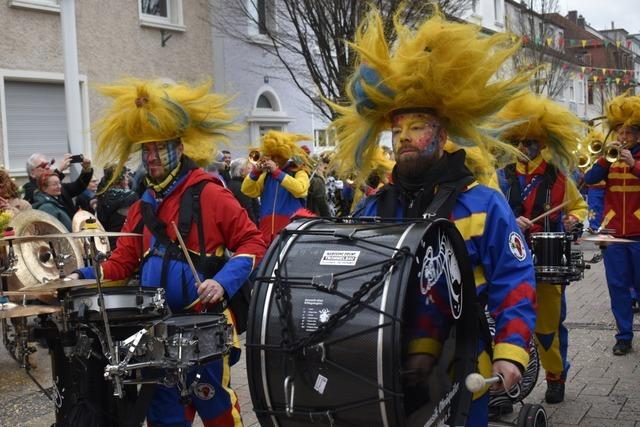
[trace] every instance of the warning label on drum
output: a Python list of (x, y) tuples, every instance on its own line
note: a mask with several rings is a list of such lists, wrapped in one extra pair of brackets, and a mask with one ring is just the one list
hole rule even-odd
[(323, 394), (328, 380), (327, 378), (320, 374), (318, 374), (314, 387), (314, 388), (319, 394)]
[(352, 266), (356, 265), (356, 263), (360, 254), (360, 251), (329, 250), (325, 250), (319, 265), (333, 265)]
[(319, 325), (322, 321), (321, 317), (323, 312), (324, 299), (319, 298), (304, 298), (300, 322), (300, 328), (305, 331), (312, 332), (318, 329)]

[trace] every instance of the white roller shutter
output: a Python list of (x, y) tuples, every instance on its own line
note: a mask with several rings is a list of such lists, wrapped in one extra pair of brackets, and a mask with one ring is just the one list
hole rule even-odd
[(69, 145), (67, 140), (64, 85), (60, 83), (47, 83), (5, 80), (6, 121), (8, 152), (7, 167), (13, 171), (24, 170), (26, 161), (30, 155), (36, 152), (41, 152), (48, 158), (61, 158), (63, 154), (69, 152)]

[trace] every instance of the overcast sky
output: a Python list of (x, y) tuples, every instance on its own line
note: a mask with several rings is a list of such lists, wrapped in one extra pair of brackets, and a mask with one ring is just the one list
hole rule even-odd
[(630, 33), (640, 33), (640, 0), (610, 0), (606, 1), (600, 0), (559, 0), (559, 4), (562, 14), (565, 15), (568, 10), (576, 10), (585, 17), (587, 23), (598, 30), (607, 29), (611, 29), (611, 21), (614, 21), (616, 28), (624, 28)]

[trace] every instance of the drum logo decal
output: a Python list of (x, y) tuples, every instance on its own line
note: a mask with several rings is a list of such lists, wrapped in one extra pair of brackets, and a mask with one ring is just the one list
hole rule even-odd
[(329, 320), (330, 314), (330, 310), (327, 308), (323, 308), (322, 310), (321, 308), (319, 315), (319, 319), (320, 323), (325, 323)]
[(325, 250), (320, 261), (320, 265), (330, 265), (351, 266), (355, 266), (360, 255), (360, 251), (342, 250)]
[(448, 290), (450, 307), (452, 314), (455, 319), (459, 318), (462, 312), (462, 283), (460, 270), (453, 249), (449, 240), (445, 235), (439, 235), (438, 253), (434, 256), (434, 246), (429, 246), (426, 251), (420, 276), (420, 289), (422, 294), (427, 296), (427, 304), (433, 301), (429, 294), (431, 288), (438, 283), (444, 273)]
[(523, 261), (526, 257), (526, 250), (523, 243), (522, 239), (519, 234), (515, 232), (511, 232), (509, 236), (509, 247), (514, 257), (520, 261)]
[(215, 389), (211, 384), (207, 383), (198, 383), (195, 389), (194, 393), (199, 399), (204, 400), (210, 400), (214, 397), (215, 393)]

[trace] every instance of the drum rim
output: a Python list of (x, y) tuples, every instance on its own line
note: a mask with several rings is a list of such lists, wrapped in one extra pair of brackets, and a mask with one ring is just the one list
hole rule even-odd
[(564, 239), (570, 238), (571, 234), (564, 232), (539, 232), (535, 233), (531, 233), (530, 235), (531, 239), (544, 238), (549, 238), (553, 239), (557, 238)]
[[(157, 293), (158, 289), (163, 289), (158, 287), (130, 286), (132, 285), (121, 285), (117, 286), (102, 287), (102, 291), (105, 296), (110, 295), (139, 293), (153, 295)], [(90, 295), (91, 296), (97, 296), (98, 292), (97, 287), (87, 288), (83, 287), (81, 288), (72, 288), (67, 291), (67, 297), (84, 296)]]

